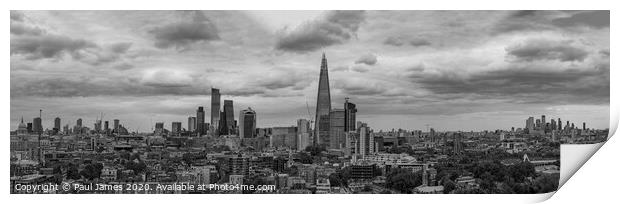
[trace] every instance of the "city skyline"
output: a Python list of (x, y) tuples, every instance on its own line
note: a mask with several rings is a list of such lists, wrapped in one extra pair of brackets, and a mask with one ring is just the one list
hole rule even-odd
[[(376, 130), (397, 128), (426, 130), (427, 124), (439, 131), (458, 130), (485, 130), (522, 128), (524, 119), (541, 115), (588, 124), (591, 128), (606, 129), (609, 123), (609, 13), (593, 11), (579, 12), (550, 11), (532, 12), (498, 11), (488, 12), (402, 12), (354, 11), (302, 12), (297, 22), (274, 22), (270, 25), (263, 25), (274, 12), (205, 11), (201, 12), (84, 12), (12, 11), (11, 19), (11, 128), (16, 128), (22, 115), (29, 122), (43, 109), (43, 127), (52, 127), (56, 117), (61, 117), (62, 125), (81, 117), (90, 128), (101, 113), (105, 113), (104, 121), (118, 119), (130, 130), (150, 131), (156, 122), (164, 122), (168, 128), (175, 121), (187, 121), (187, 117), (194, 115), (198, 106), (203, 106), (205, 113), (211, 111), (210, 87), (221, 89), (221, 99), (234, 101), (233, 111), (252, 107), (258, 116), (257, 127), (292, 126), (297, 119), (311, 119), (306, 109), (315, 110), (320, 55), (324, 51), (328, 57), (332, 107), (341, 108), (346, 96), (358, 106), (357, 118)], [(429, 22), (398, 22), (399, 27), (379, 26), (381, 22), (414, 16), (422, 19), (435, 18)], [(103, 22), (96, 20), (115, 15), (130, 15), (128, 23), (113, 19)], [(84, 26), (84, 30), (70, 30), (71, 26)], [(165, 20), (147, 19), (161, 14)], [(68, 23), (68, 17), (78, 17), (76, 22)], [(245, 29), (253, 35), (237, 32)], [(588, 21), (601, 18), (608, 21)], [(145, 25), (133, 28), (138, 22)], [(492, 20), (479, 20), (483, 16)], [(495, 31), (488, 34), (487, 27)]]

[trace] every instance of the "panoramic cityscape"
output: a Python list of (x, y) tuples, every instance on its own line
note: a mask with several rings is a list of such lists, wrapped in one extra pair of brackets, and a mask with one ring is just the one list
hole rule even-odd
[[(119, 34), (125, 40), (133, 39), (133, 43), (99, 44), (60, 35), (63, 26), (74, 27), (81, 24), (61, 25), (52, 21), (74, 15), (82, 19), (97, 19), (105, 11), (51, 12), (32, 12), (11, 11), (11, 100), (10, 167), (11, 194), (24, 194), (298, 194), (531, 194), (552, 192), (558, 189), (560, 170), (560, 144), (592, 144), (606, 141), (608, 133), (609, 91), (609, 12), (487, 12), (363, 11), (331, 11), (302, 18), (316, 18), (294, 27), (276, 31), (274, 53), (261, 53), (246, 46), (263, 46), (263, 42), (228, 42), (224, 34), (232, 30), (217, 21), (239, 13), (191, 11), (170, 12), (181, 19), (159, 27), (144, 28), (155, 38), (154, 48), (128, 51), (144, 44), (141, 39)], [(412, 13), (428, 16), (453, 16), (500, 15), (509, 18), (495, 29), (506, 29), (485, 37), (496, 43), (512, 35), (532, 35), (538, 38), (502, 48), (509, 56), (501, 56), (499, 62), (485, 62), (481, 64), (506, 68), (470, 73), (464, 79), (435, 67), (438, 56), (433, 56), (400, 71), (381, 70), (378, 55), (365, 53), (349, 66), (343, 65), (344, 52), (354, 50), (356, 46), (337, 48), (366, 39), (363, 34), (371, 31), (373, 19), (393, 15), (397, 18)], [(386, 53), (410, 45), (402, 51), (406, 55), (413, 49), (429, 49), (439, 43), (429, 36), (425, 39), (388, 36), (381, 44)], [(202, 75), (186, 75), (191, 68), (159, 68), (134, 72), (143, 63), (201, 64), (205, 58), (230, 67), (230, 71), (200, 67)], [(260, 64), (277, 67), (280, 61), (296, 61), (299, 70), (235, 68), (246, 61), (230, 55), (228, 48), (245, 58), (259, 57)], [(141, 22), (154, 23), (143, 18), (159, 14), (153, 11), (111, 12)], [(569, 32), (588, 40), (556, 42), (543, 40), (542, 36), (564, 35)], [(607, 19), (607, 25), (578, 25), (585, 14), (590, 19)], [(448, 53), (446, 45), (425, 52)], [(98, 66), (109, 67), (113, 72), (99, 75)], [(266, 11), (247, 15), (269, 19)], [(481, 62), (461, 65), (475, 71)], [(477, 59), (487, 51), (479, 51), (469, 57)], [(533, 66), (548, 70), (530, 70), (524, 66)], [(403, 80), (412, 80), (411, 84), (399, 86)], [(207, 49), (227, 50), (220, 54)], [(206, 53), (201, 52), (196, 46), (204, 46)], [(452, 37), (443, 36), (444, 44)], [(42, 16), (52, 17), (47, 21), (41, 20)], [(453, 59), (464, 63), (470, 59)], [(462, 25), (449, 25), (459, 30)], [(142, 79), (132, 74), (143, 73)]]

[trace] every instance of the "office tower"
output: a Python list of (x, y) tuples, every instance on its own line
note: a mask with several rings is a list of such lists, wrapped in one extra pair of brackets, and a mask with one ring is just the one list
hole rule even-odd
[(374, 152), (374, 135), (366, 123), (362, 123), (358, 129), (359, 134), (358, 145), (359, 145), (358, 149), (359, 151), (356, 150), (356, 153), (359, 153), (362, 157), (363, 158), (367, 155), (373, 154)]
[(192, 132), (194, 132), (196, 129), (197, 123), (196, 119), (198, 118), (196, 117), (191, 116), (189, 117), (188, 118), (188, 127), (187, 131)]
[(95, 128), (94, 128), (96, 132), (101, 132), (102, 125), (102, 121), (100, 120), (96, 120), (95, 124), (94, 125)]
[(297, 122), (297, 134), (298, 138), (297, 143), (298, 144), (297, 149), (300, 150), (304, 150), (304, 149), (312, 144), (311, 135), (312, 132), (310, 126), (310, 122), (306, 119), (298, 119)]
[(204, 135), (206, 133), (204, 125), (205, 121), (205, 112), (203, 107), (201, 106), (199, 106), (197, 110), (196, 117), (196, 132), (198, 136)]
[(61, 129), (61, 119), (58, 117), (56, 117), (54, 121), (54, 131), (57, 132), (61, 130), (60, 127)]
[(77, 118), (76, 125), (77, 127), (81, 128), (82, 126), (82, 120), (80, 117), (78, 120)]
[(114, 119), (113, 125), (114, 129), (113, 129), (115, 133), (118, 133), (120, 124), (120, 120), (118, 119)]
[(562, 130), (562, 123), (561, 118), (558, 118), (558, 130)]
[(317, 102), (315, 116), (315, 141), (318, 145), (327, 146), (330, 144), (329, 137), (329, 125), (330, 127), (329, 117), (331, 109), (331, 100), (328, 75), (328, 69), (327, 62), (324, 52), (323, 54), (321, 64), (320, 72), (320, 76), (318, 84)]
[(233, 102), (232, 100), (224, 100), (224, 105), (223, 110), (225, 119), (224, 122), (224, 129), (222, 129), (226, 132), (223, 134), (231, 135), (236, 134), (235, 131), (234, 113)]
[(541, 127), (541, 120), (540, 119), (536, 119), (536, 121), (535, 125), (536, 129), (540, 129)]
[(330, 113), (330, 139), (329, 148), (334, 149), (340, 149), (344, 147), (345, 145), (345, 134), (344, 127), (346, 122), (345, 121), (345, 110), (343, 109), (333, 109)]
[(105, 121), (104, 124), (104, 130), (106, 133), (109, 132), (109, 121)]
[(546, 130), (546, 119), (545, 115), (542, 115), (541, 118), (541, 126), (542, 124), (541, 128), (543, 131)]
[(357, 110), (355, 104), (349, 102), (349, 97), (345, 98), (344, 109), (345, 113), (344, 114), (345, 119), (344, 117), (345, 122), (344, 129), (345, 132), (354, 131), (356, 130), (356, 114)]
[(171, 131), (173, 134), (177, 134), (181, 133), (182, 127), (182, 122), (172, 122), (171, 127)]
[(454, 133), (454, 154), (461, 154), (463, 149), (462, 144), (463, 137), (462, 133), (458, 132), (459, 133)]
[(217, 131), (217, 135), (227, 135), (226, 120), (226, 116), (223, 110), (221, 113), (220, 111), (219, 123), (217, 127), (218, 127)]
[(534, 128), (534, 119), (533, 117), (529, 117), (526, 121), (526, 129), (530, 132), (532, 132)]
[(574, 124), (575, 123), (571, 123), (571, 130), (575, 129)]
[[(436, 133), (434, 129), (435, 128), (430, 128), (429, 133), (431, 140), (431, 142), (437, 142), (436, 139)], [(512, 129), (513, 133), (514, 131), (514, 126)]]
[(33, 131), (33, 123), (27, 123), (27, 127), (28, 133), (32, 133)]
[(162, 130), (164, 129), (164, 122), (156, 122), (155, 126), (155, 130), (159, 130), (157, 129)]
[(219, 126), (220, 120), (220, 94), (219, 89), (212, 88), (211, 91), (211, 118), (210, 123), (212, 127), (213, 125), (213, 131), (214, 135), (220, 135), (216, 132), (219, 130), (218, 124)]
[(586, 130), (586, 124), (587, 123), (583, 122), (583, 129), (581, 130)]
[(552, 130), (556, 130), (557, 126), (556, 121), (553, 119), (551, 119), (550, 129)]
[(69, 125), (68, 124), (64, 126), (63, 127), (63, 134), (69, 134), (70, 130), (69, 132)]
[(39, 134), (43, 132), (42, 121), (40, 117), (37, 117), (33, 119), (33, 125), (32, 129), (34, 130), (31, 130), (35, 133)]
[(569, 130), (570, 130), (570, 121), (567, 121), (565, 127), (564, 125), (564, 129)]
[(239, 137), (242, 138), (254, 138), (256, 135), (256, 112), (249, 107), (247, 109), (243, 110), (240, 111), (239, 118)]

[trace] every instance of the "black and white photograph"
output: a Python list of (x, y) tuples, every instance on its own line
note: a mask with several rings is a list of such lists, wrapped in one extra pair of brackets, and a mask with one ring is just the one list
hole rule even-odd
[(581, 145), (605, 143), (610, 132), (610, 10), (10, 10), (10, 194), (541, 194), (555, 192), (560, 187), (561, 145)]

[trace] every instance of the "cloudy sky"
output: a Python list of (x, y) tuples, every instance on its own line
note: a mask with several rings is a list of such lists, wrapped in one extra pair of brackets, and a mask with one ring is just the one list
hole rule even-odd
[(220, 88), (223, 99), (234, 99), (235, 116), (242, 109), (251, 107), (258, 113), (258, 127), (285, 126), (293, 125), (298, 118), (309, 118), (307, 103), (312, 113), (315, 108), (321, 53), (327, 54), (333, 108), (341, 108), (346, 96), (358, 106), (358, 119), (367, 122), (375, 129), (405, 128), (426, 130), (426, 124), (439, 130), (492, 130), (524, 127), (527, 117), (545, 115), (580, 125), (582, 121), (595, 128), (609, 128), (609, 11), (12, 11), (10, 17), (11, 130), (16, 128), (21, 116), (30, 121), (43, 109), (44, 127), (51, 127), (55, 116), (62, 117), (62, 124), (75, 125), (76, 118), (82, 118), (88, 127), (104, 112), (104, 120), (118, 119), (131, 130), (148, 131), (154, 122), (164, 121), (169, 129), (171, 121), (181, 121), (186, 128), (188, 115), (195, 115), (196, 106), (204, 106), (210, 112), (210, 87)]

